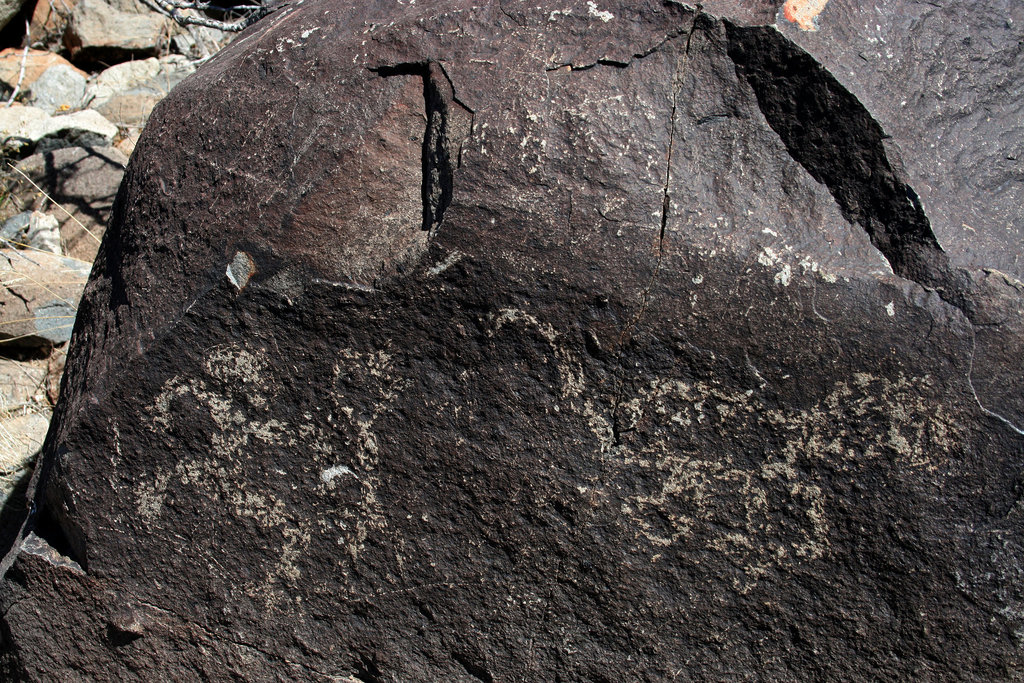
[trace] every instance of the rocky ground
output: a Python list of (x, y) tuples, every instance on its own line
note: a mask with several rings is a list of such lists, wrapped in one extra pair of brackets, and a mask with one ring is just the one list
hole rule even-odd
[(152, 110), (168, 92), (229, 40), (230, 34), (204, 27), (182, 28), (134, 0), (41, 0), (15, 3), (0, 2), (0, 23), (8, 21), (0, 36), (0, 294), (0, 508), (28, 474), (48, 429), (80, 296), (99, 245), (126, 163)]

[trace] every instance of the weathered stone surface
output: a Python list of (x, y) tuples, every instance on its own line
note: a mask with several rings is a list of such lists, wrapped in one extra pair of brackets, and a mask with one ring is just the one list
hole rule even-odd
[(180, 82), (195, 71), (195, 66), (186, 58), (180, 55), (173, 55), (159, 59), (153, 58), (120, 64), (109, 68), (99, 74), (89, 89), (90, 106), (122, 128), (143, 128), (153, 108)]
[[(121, 181), (128, 158), (120, 151), (111, 147), (84, 148), (68, 147), (49, 152), (36, 154), (21, 161), (17, 168), (33, 182), (28, 182), (19, 174), (13, 178), (12, 198), (22, 207), (47, 210), (59, 220), (62, 244), (67, 255), (91, 263), (96, 256), (100, 239), (105, 231), (114, 199)], [(63, 210), (52, 207), (51, 202), (56, 202)]]
[(37, 2), (30, 18), (30, 38), (31, 44), (49, 44), (55, 39), (60, 39), (67, 24), (69, 15), (77, 0), (62, 0), (58, 3), (44, 2)]
[(156, 105), (162, 100), (164, 96), (146, 92), (130, 92), (116, 95), (102, 104), (95, 106), (96, 110), (121, 128), (132, 127), (142, 128), (145, 124)]
[(100, 104), (119, 93), (142, 89), (149, 90), (157, 94), (166, 95), (179, 82), (195, 71), (195, 66), (186, 58), (180, 55), (172, 55), (161, 59), (153, 58), (133, 61), (115, 65), (101, 72), (89, 86), (89, 98), (95, 104)]
[[(0, 592), (9, 671), (31, 681), (73, 672), (82, 678), (414, 681), (759, 679), (818, 680), (1009, 679), (1020, 676), (1022, 619), (1021, 470), (1024, 416), (1020, 366), (1024, 287), (1010, 267), (1018, 243), (991, 230), (967, 252), (941, 201), (917, 186), (925, 166), (991, 227), (1013, 212), (1013, 192), (972, 185), (973, 164), (1006, 156), (1001, 131), (1020, 129), (1019, 108), (986, 122), (971, 112), (1015, 85), (989, 62), (964, 59), (954, 92), (972, 127), (958, 133), (959, 153), (928, 152), (932, 111), (956, 131), (959, 119), (932, 98), (908, 99), (894, 138), (886, 112), (901, 84), (876, 75), (945, 70), (942, 51), (989, 26), (1004, 4), (982, 0), (952, 20), (942, 9), (901, 0), (879, 5), (831, 0), (793, 26), (780, 17), (781, 2), (709, 1), (701, 12), (673, 2), (421, 2), (403, 5), (322, 0), (283, 8), (219, 54), (163, 101), (138, 144), (81, 309), (60, 404), (30, 493), (37, 506)], [(900, 27), (906, 45), (881, 66), (856, 51), (875, 42), (881, 22)], [(1024, 39), (1015, 20), (991, 44)]]
[[(26, 56), (24, 49), (8, 48), (0, 52), (0, 80), (10, 91), (19, 85), (23, 89), (29, 89), (41, 75), (54, 66), (64, 66), (75, 69), (68, 61), (56, 54), (40, 50), (29, 50)], [(86, 74), (80, 71), (78, 73), (84, 78)], [(22, 63), (24, 63), (24, 74), (22, 74)]]
[(86, 91), (86, 79), (78, 70), (69, 65), (58, 64), (49, 68), (32, 84), (29, 100), (33, 106), (38, 107), (51, 114), (64, 112), (77, 109), (82, 105)]
[(194, 59), (202, 59), (210, 57), (230, 41), (233, 34), (211, 28), (194, 26), (175, 36), (172, 40), (175, 49), (181, 54)]
[(0, 412), (7, 414), (19, 410), (39, 404), (46, 394), (46, 368), (36, 364), (31, 364), (0, 357)]
[(50, 214), (38, 211), (34, 211), (30, 214), (28, 227), (25, 233), (25, 244), (35, 250), (58, 255), (62, 254), (59, 226), (57, 219)]
[[(976, 2), (953, 0), (941, 3), (901, 3), (900, 11), (886, 12), (882, 22), (872, 3), (829, 2), (819, 16), (817, 32), (803, 32), (791, 24), (780, 22), (782, 33), (805, 49), (869, 110), (887, 136), (884, 143), (891, 161), (900, 164), (904, 180), (918, 192), (940, 244), (955, 264), (971, 268), (996, 268), (1018, 279), (1024, 276), (1024, 261), (1020, 247), (1024, 236), (1018, 208), (1024, 204), (1024, 80), (1024, 51), (1020, 50), (1024, 4), (1007, 0)], [(904, 39), (908, 36), (920, 36), (920, 41)]]
[(22, 413), (8, 413), (0, 414), (0, 509), (5, 502), (10, 489), (9, 484), (13, 483), (17, 474), (24, 472), (30, 459), (40, 451), (49, 426), (50, 415), (48, 410), (41, 409)]
[(127, 12), (112, 6), (102, 0), (77, 0), (72, 12), (71, 19), (63, 40), (75, 61), (120, 61), (127, 57), (153, 55), (169, 37), (172, 31), (169, 20), (154, 12)]
[(17, 14), (21, 9), (24, 4), (25, 0), (0, 0), (0, 28), (4, 28)]
[[(32, 211), (23, 211), (12, 216), (5, 221), (0, 231), (0, 238), (6, 242), (18, 242), (23, 236), (30, 224)], [(4, 246), (20, 246), (16, 245), (7, 244)]]
[(51, 116), (41, 109), (29, 106), (13, 106), (0, 109), (0, 140), (5, 148), (12, 150), (20, 150), (27, 147), (41, 146), (53, 149), (69, 146), (100, 147), (110, 144), (117, 133), (117, 128), (97, 112), (89, 109), (56, 116)]
[(3, 248), (0, 252), (0, 341), (7, 347), (47, 347), (66, 342), (70, 339), (80, 296), (89, 272), (89, 263), (43, 251), (25, 251)]

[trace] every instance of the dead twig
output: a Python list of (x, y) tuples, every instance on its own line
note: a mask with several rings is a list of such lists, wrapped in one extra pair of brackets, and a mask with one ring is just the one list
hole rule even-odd
[[(183, 27), (194, 26), (200, 26), (228, 32), (237, 32), (241, 31), (264, 16), (269, 12), (269, 8), (261, 3), (250, 5), (241, 5), (229, 8), (217, 6), (210, 3), (197, 0), (142, 0), (142, 2), (155, 11), (170, 18)], [(206, 11), (233, 12), (245, 12), (243, 16), (234, 21), (226, 21), (216, 20), (202, 14)]]
[(19, 93), (25, 76), (27, 59), (29, 53), (31, 41), (30, 38), (30, 23), (27, 18), (25, 23), (26, 29), (25, 45), (21, 59), (19, 76), (14, 89), (11, 94), (6, 104), (7, 107), (10, 107)]

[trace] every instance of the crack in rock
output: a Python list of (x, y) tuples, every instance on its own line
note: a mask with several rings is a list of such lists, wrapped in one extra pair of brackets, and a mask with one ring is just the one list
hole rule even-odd
[(678, 102), (681, 80), (690, 55), (692, 35), (698, 28), (698, 21), (702, 18), (713, 19), (708, 15), (699, 12), (694, 14), (689, 26), (667, 37), (644, 55), (636, 55), (637, 59), (651, 54), (674, 38), (685, 36), (685, 44), (681, 54), (677, 55), (671, 86), (672, 90), (669, 127), (669, 132), (664, 183), (662, 189), (662, 201), (659, 225), (659, 233), (655, 267), (647, 284), (640, 294), (640, 308), (621, 332), (617, 345), (618, 378), (611, 409), (612, 430), (615, 444), (620, 446), (622, 434), (629, 431), (620, 425), (619, 408), (621, 403), (624, 381), (621, 376), (623, 370), (623, 347), (630, 334), (637, 326), (645, 314), (650, 303), (651, 292), (663, 266), (665, 236), (671, 205), (671, 192), (673, 156), (677, 132)]
[(452, 83), (444, 69), (439, 63), (432, 61), (402, 63), (390, 66), (375, 67), (370, 70), (383, 77), (402, 76), (416, 76), (422, 79), (426, 122), (422, 155), (422, 180), (421, 193), (423, 205), (423, 218), (422, 229), (433, 236), (442, 222), (444, 214), (452, 201), (454, 171), (461, 163), (462, 146), (472, 131), (474, 112), (456, 98)]

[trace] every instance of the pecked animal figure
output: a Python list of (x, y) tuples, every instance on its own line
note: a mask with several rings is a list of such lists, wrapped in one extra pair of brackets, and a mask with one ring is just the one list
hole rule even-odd
[(877, 11), (854, 0), (829, 0), (807, 33), (769, 2), (533, 2), (307, 0), (279, 8), (206, 64), (161, 104), (137, 146), (79, 313), (60, 404), (29, 493), (35, 508), (6, 559), (0, 602), (5, 671), (12, 680), (286, 680), (419, 681), (1010, 678), (1020, 674), (1021, 588), (1022, 321), (1019, 252), (1019, 80), (1021, 21), (1002, 22), (997, 0), (941, 8), (898, 0)]

